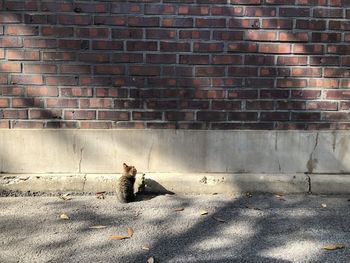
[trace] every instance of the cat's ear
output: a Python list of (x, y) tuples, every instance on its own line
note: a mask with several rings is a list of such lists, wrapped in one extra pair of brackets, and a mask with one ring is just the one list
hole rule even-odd
[(123, 168), (126, 169), (128, 168), (127, 164), (123, 163)]

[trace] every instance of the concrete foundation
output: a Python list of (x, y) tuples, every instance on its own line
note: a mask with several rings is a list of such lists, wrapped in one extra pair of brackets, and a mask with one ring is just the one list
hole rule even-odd
[[(178, 130), (0, 130), (0, 170), (4, 182), (15, 175), (12, 186), (30, 182), (28, 187), (34, 191), (51, 191), (55, 190), (96, 192), (114, 189), (114, 174), (122, 172), (122, 162), (136, 166), (140, 174), (145, 173), (155, 190), (155, 182), (172, 192), (196, 192), (201, 193), (255, 191), (274, 192), (308, 192), (310, 180), (319, 180), (311, 190), (318, 192), (336, 193), (342, 187), (341, 193), (350, 193), (350, 147), (350, 132), (338, 131), (329, 132), (287, 131), (200, 131)], [(2, 188), (10, 183), (2, 183)], [(45, 180), (44, 184), (38, 182)], [(202, 179), (207, 183), (202, 183)]]

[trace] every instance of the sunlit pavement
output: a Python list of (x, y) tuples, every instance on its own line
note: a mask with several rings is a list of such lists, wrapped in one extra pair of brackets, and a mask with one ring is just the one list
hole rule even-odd
[[(0, 197), (0, 262), (145, 262), (152, 256), (157, 262), (350, 262), (350, 196), (276, 195), (255, 195), (245, 194), (236, 196), (220, 195), (169, 195), (140, 197), (138, 202), (127, 204), (119, 204), (114, 195), (106, 195), (104, 199), (93, 196), (68, 196), (65, 201), (57, 196), (25, 197)], [(332, 248), (333, 244), (341, 248), (336, 250), (325, 250), (324, 247)], [(133, 232), (132, 236), (128, 236), (128, 228), (132, 228)], [(59, 219), (62, 214), (66, 214), (69, 219)], [(117, 236), (127, 236), (122, 241)]]

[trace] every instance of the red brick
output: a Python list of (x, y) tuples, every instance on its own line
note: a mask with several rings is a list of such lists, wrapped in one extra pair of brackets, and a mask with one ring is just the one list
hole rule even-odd
[[(160, 23), (159, 17), (140, 17), (134, 16), (136, 17), (128, 17), (128, 26), (133, 27), (158, 27)], [(164, 19), (163, 22), (164, 24)]]
[(305, 90), (292, 90), (292, 95), (291, 93), (292, 98), (303, 99), (315, 99), (320, 98), (321, 94), (321, 91), (317, 90), (307, 90), (303, 89)]
[(35, 85), (39, 85), (43, 84), (43, 77), (40, 75), (13, 75), (12, 74), (10, 83), (13, 84), (22, 84), (27, 85), (31, 84)]
[(279, 110), (304, 110), (306, 109), (306, 105), (305, 101), (298, 101), (287, 100), (283, 101), (277, 101), (276, 105), (276, 109)]
[(10, 121), (6, 121), (2, 120), (0, 122), (0, 128), (2, 129), (6, 129), (10, 128)]
[[(236, 5), (256, 5), (261, 4), (262, 0), (230, 0), (230, 3)], [(226, 1), (225, 2), (226, 4)]]
[(310, 79), (309, 82), (309, 87), (326, 88), (337, 88), (339, 85), (339, 81), (336, 79)]
[(28, 108), (28, 107), (32, 108), (36, 107), (39, 108), (43, 108), (44, 106), (44, 99), (38, 98), (13, 98), (12, 101), (12, 107), (19, 108)]
[(327, 0), (296, 0), (296, 4), (299, 5), (311, 5), (309, 6), (318, 5), (325, 5), (327, 4)]
[(129, 74), (133, 75), (150, 76), (156, 76), (160, 74), (160, 67), (158, 66), (146, 66), (136, 65), (134, 66), (130, 66), (129, 69)]
[(109, 54), (99, 53), (80, 53), (79, 56), (78, 60), (84, 62), (85, 62), (104, 63), (109, 62)]
[(57, 98), (59, 99), (54, 98), (50, 98), (46, 100), (48, 109), (49, 108), (77, 108), (78, 106), (78, 100), (76, 99), (67, 99)]
[(0, 89), (0, 94), (3, 96), (19, 96), (23, 97), (25, 94), (25, 89), (22, 87), (12, 85), (10, 86), (1, 86)]
[(308, 42), (309, 40), (308, 33), (304, 32), (290, 33), (292, 32), (280, 32), (279, 35), (279, 40), (285, 42)]
[(74, 8), (72, 3), (67, 3), (61, 2), (57, 3), (53, 2), (43, 2), (41, 5), (41, 10), (44, 11), (49, 12), (47, 11), (54, 12), (72, 12)]
[(268, 89), (264, 90), (266, 89), (260, 91), (260, 98), (263, 99), (285, 99), (289, 98), (289, 91), (287, 90), (282, 90)]
[(113, 4), (112, 2), (111, 11), (113, 13), (124, 14), (135, 13), (139, 13), (141, 12), (141, 8), (142, 6), (138, 3), (130, 3), (118, 2), (114, 2)]
[(307, 65), (307, 57), (305, 56), (279, 56), (277, 59), (277, 64), (280, 65)]
[(330, 43), (340, 42), (341, 40), (341, 33), (317, 33), (313, 32), (312, 35), (312, 42), (332, 42)]
[(292, 8), (280, 8), (279, 13), (280, 16), (283, 17), (309, 17), (310, 13), (310, 9), (308, 8), (294, 7)]
[(3, 37), (1, 38), (0, 39), (0, 47), (11, 47), (9, 48), (23, 47), (22, 39), (21, 38), (11, 37)]
[(44, 64), (23, 64), (23, 67), (24, 73), (33, 73), (37, 74), (48, 73), (57, 73), (57, 67), (56, 65)]
[(73, 6), (75, 6), (74, 11), (77, 13), (83, 12), (84, 13), (104, 13), (109, 12), (109, 4), (107, 3), (77, 3)]
[(350, 113), (348, 112), (323, 112), (322, 117), (323, 120), (330, 121), (349, 121), (350, 119)]
[(5, 10), (12, 11), (18, 10), (27, 11), (37, 11), (38, 9), (38, 2), (36, 1), (5, 1), (4, 4)]
[(27, 90), (27, 95), (33, 97), (57, 97), (58, 95), (58, 88), (54, 87), (45, 87), (42, 86), (38, 87), (28, 87)]
[(155, 29), (147, 29), (146, 32), (146, 39), (163, 39), (161, 40), (170, 39), (175, 39), (176, 37), (176, 32), (175, 30), (171, 30)]
[(245, 10), (245, 16), (250, 17), (272, 17), (276, 16), (276, 9), (271, 7), (246, 7)]
[(118, 28), (116, 29), (112, 28), (112, 38), (115, 39), (142, 39), (143, 37), (143, 30), (139, 28), (132, 28), (134, 29), (126, 28)]
[(165, 120), (170, 121), (193, 121), (194, 119), (194, 112), (188, 112), (170, 111), (172, 112), (167, 111), (169, 112), (165, 112)]
[(184, 51), (182, 52), (191, 51), (191, 48), (190, 43), (186, 42), (165, 42), (161, 41), (160, 44), (160, 50), (163, 51), (179, 52)]
[(30, 60), (35, 61), (40, 59), (40, 55), (39, 51), (31, 51), (13, 50), (8, 50), (7, 53), (7, 59), (10, 60), (21, 60), (19, 61)]
[(22, 18), (21, 14), (12, 13), (5, 13), (3, 11), (0, 17), (0, 23), (3, 24), (9, 24), (20, 23), (22, 22)]
[(221, 100), (215, 100), (213, 101), (212, 102), (212, 109), (217, 110), (237, 110), (241, 109), (241, 102), (239, 101)]
[(200, 121), (225, 121), (226, 119), (226, 112), (208, 111), (198, 111), (197, 114), (197, 120)]
[(332, 8), (317, 8), (313, 10), (313, 15), (314, 17), (325, 18), (342, 18), (343, 16), (343, 9), (341, 8), (336, 9)]
[(124, 16), (95, 16), (94, 19), (94, 24), (97, 25), (106, 25), (119, 26), (123, 26), (126, 24), (126, 20)]
[(315, 55), (316, 54), (322, 54), (323, 52), (323, 46), (319, 44), (294, 44), (294, 53), (297, 54), (311, 54)]
[(26, 121), (16, 120), (11, 122), (12, 128), (17, 129), (27, 129), (25, 128), (32, 129), (39, 129), (44, 128), (44, 124), (46, 124), (42, 121)]
[(260, 115), (260, 120), (265, 121), (288, 121), (290, 116), (289, 112), (261, 112)]
[(180, 55), (179, 58), (179, 63), (182, 64), (198, 64), (196, 65), (205, 64), (209, 64), (209, 55)]
[(88, 39), (97, 38), (108, 38), (109, 34), (109, 29), (107, 28), (77, 28), (76, 31), (76, 36), (80, 38), (90, 38)]
[(123, 75), (125, 71), (125, 70), (124, 66), (108, 65), (98, 65), (94, 66), (94, 71), (96, 74), (109, 75), (109, 74), (116, 75)]
[(195, 70), (195, 75), (198, 77), (205, 77), (212, 76), (210, 77), (217, 76), (215, 77), (223, 76), (225, 75), (225, 71), (223, 67), (196, 67)]
[(349, 54), (350, 52), (350, 46), (348, 45), (328, 45), (327, 48), (327, 53), (334, 54)]
[(309, 110), (322, 110), (328, 111), (337, 110), (338, 108), (337, 104), (336, 102), (322, 101), (308, 101), (306, 105), (306, 109)]
[(344, 100), (350, 100), (350, 91), (348, 90), (327, 90), (325, 93), (325, 98), (327, 99)]
[(326, 28), (326, 21), (322, 20), (311, 20), (309, 19), (305, 20), (301, 19), (297, 19), (296, 22), (296, 29), (316, 30), (325, 30)]
[(231, 99), (257, 99), (258, 97), (258, 91), (256, 90), (241, 90), (236, 89), (232, 90), (229, 90), (228, 93), (228, 98)]
[(343, 88), (350, 88), (350, 80), (348, 79), (342, 79), (341, 82), (340, 87)]
[(237, 7), (219, 6), (212, 6), (211, 9), (211, 14), (214, 16), (218, 15), (219, 16), (243, 16), (243, 10), (245, 10), (241, 7)]
[[(9, 99), (1, 98), (0, 99), (0, 108), (5, 108), (9, 107)], [(15, 100), (14, 98), (13, 100)], [(15, 107), (14, 105), (13, 107)]]
[(80, 128), (83, 129), (111, 129), (112, 127), (112, 122), (106, 122), (98, 121), (100, 122), (94, 121), (83, 121), (81, 122), (80, 123)]
[(71, 120), (92, 120), (96, 119), (96, 111), (92, 110), (65, 110), (64, 115), (64, 119)]
[(147, 54), (146, 58), (146, 62), (152, 64), (175, 64), (176, 62), (176, 55), (174, 54), (166, 54), (162, 53), (164, 54)]
[(64, 97), (92, 97), (92, 88), (84, 87), (74, 87), (70, 88), (60, 88), (61, 92), (61, 96)]
[(350, 77), (350, 73), (349, 69), (341, 68), (325, 68), (324, 71), (324, 77)]
[(142, 54), (128, 53), (122, 52), (124, 53), (115, 53), (112, 55), (111, 62), (122, 63), (142, 63), (143, 61), (143, 56)]
[(277, 87), (294, 88), (302, 88), (307, 87), (307, 80), (305, 79), (300, 79), (293, 78), (289, 79), (278, 79), (277, 82)]
[(212, 58), (212, 63), (215, 64), (228, 64), (226, 65), (235, 64), (242, 64), (243, 58), (242, 60), (242, 56), (236, 55), (213, 55)]
[(262, 22), (262, 26), (260, 26), (264, 29), (292, 29), (293, 25), (293, 20), (291, 19), (263, 19)]
[(213, 33), (213, 40), (224, 40), (228, 41), (239, 40), (243, 40), (243, 32), (241, 31), (226, 31), (215, 30)]
[(157, 45), (158, 45), (156, 41), (127, 41), (127, 50), (130, 51), (153, 51), (157, 50)]
[(273, 101), (246, 101), (246, 109), (249, 110), (272, 110), (274, 106)]
[(240, 19), (234, 18), (229, 20), (229, 27), (234, 28), (242, 28), (259, 29), (260, 27), (260, 21), (257, 19)]
[[(210, 40), (210, 31), (206, 30), (180, 30), (179, 33), (179, 38), (182, 39), (197, 39), (206, 40)], [(218, 31), (213, 31), (216, 32)]]
[[(181, 15), (194, 15), (198, 16), (203, 15), (209, 15), (209, 6), (196, 6), (184, 5), (180, 5), (178, 9), (178, 14)], [(215, 15), (215, 10), (214, 13), (211, 14)], [(214, 6), (212, 9), (212, 13), (213, 11)]]
[(61, 65), (60, 70), (61, 73), (81, 74), (90, 74), (91, 72), (91, 66), (89, 65), (72, 65), (68, 64), (70, 65)]
[(258, 45), (255, 43), (229, 43), (228, 46), (228, 52), (257, 52), (258, 50)]
[(243, 77), (248, 77), (257, 76), (258, 72), (257, 73), (257, 68), (253, 67), (229, 67), (228, 70), (228, 76)]
[(88, 99), (80, 99), (80, 108), (102, 108), (106, 109), (108, 108), (112, 108), (113, 103), (112, 99), (96, 98), (92, 98)]
[(91, 25), (92, 23), (92, 17), (89, 15), (70, 15), (64, 14), (66, 15), (58, 15), (58, 23), (64, 25)]
[(58, 40), (58, 47), (61, 49), (81, 49), (86, 50), (84, 49), (89, 49), (89, 45), (90, 45), (88, 40)]
[(292, 71), (292, 76), (303, 77), (320, 77), (322, 74), (322, 69), (320, 68), (293, 68)]
[(329, 29), (334, 30), (350, 30), (350, 21), (331, 20), (329, 22)]
[(29, 118), (32, 119), (61, 119), (62, 117), (62, 110), (50, 109), (34, 109), (33, 111), (33, 109), (29, 111)]
[[(195, 25), (197, 27), (202, 28), (200, 27), (211, 28), (219, 28), (226, 27), (226, 20), (222, 18), (217, 18), (219, 19), (213, 18), (196, 18)], [(192, 28), (192, 25), (191, 26)]]
[(9, 25), (5, 27), (5, 33), (6, 35), (19, 36), (31, 36), (38, 35), (38, 27), (23, 25)]
[(314, 57), (310, 57), (310, 61), (309, 64), (312, 65), (339, 65), (340, 63), (339, 59), (341, 59), (337, 56), (312, 56)]
[(93, 41), (92, 42), (92, 48), (96, 50), (123, 50), (123, 42), (121, 41), (113, 41), (103, 40), (97, 41), (99, 40), (95, 40)]
[(300, 121), (318, 120), (320, 120), (320, 113), (316, 112), (292, 112), (291, 119), (291, 120)]
[(24, 39), (24, 47), (27, 48), (57, 48), (57, 41), (54, 39)]
[(274, 56), (262, 55), (245, 55), (244, 62), (245, 65), (274, 65), (274, 60), (275, 60)]
[(270, 31), (263, 32), (261, 31), (256, 31), (248, 30), (246, 33), (245, 37), (247, 40), (260, 41), (275, 41), (277, 40), (277, 36), (276, 32)]
[(78, 77), (66, 76), (46, 76), (46, 84), (49, 85), (77, 85), (78, 83)]
[(70, 61), (75, 60), (75, 53), (73, 52), (43, 52), (43, 60), (46, 61)]
[(290, 68), (282, 67), (264, 67), (259, 69), (260, 75), (260, 76), (265, 77), (288, 77), (291, 75), (290, 70)]
[(146, 4), (144, 8), (144, 14), (149, 15), (153, 15), (176, 14), (176, 11), (177, 9), (175, 5), (165, 4)]
[(193, 47), (193, 51), (196, 52), (222, 52), (224, 47), (224, 44), (222, 43), (194, 43)]
[(102, 110), (98, 112), (98, 119), (101, 120), (108, 120), (121, 121), (125, 121), (129, 120), (129, 112), (121, 111), (102, 111)]
[(22, 71), (21, 64), (22, 63), (10, 62), (3, 62), (1, 63), (0, 64), (0, 72), (13, 72), (17, 73)]
[(8, 110), (4, 110), (2, 111), (3, 117), (3, 119), (28, 119), (28, 111), (26, 110), (21, 110), (17, 109), (13, 110), (9, 109)]

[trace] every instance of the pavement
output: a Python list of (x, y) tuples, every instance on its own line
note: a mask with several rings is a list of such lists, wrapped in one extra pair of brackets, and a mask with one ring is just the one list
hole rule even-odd
[[(137, 201), (129, 204), (120, 204), (114, 195), (107, 194), (98, 198), (94, 195), (67, 195), (65, 201), (57, 196), (38, 196), (0, 197), (0, 262), (8, 263), (17, 262), (113, 262), (122, 263), (135, 262), (146, 263), (152, 256), (155, 262), (198, 262), (203, 263), (234, 262), (350, 262), (350, 196), (284, 195), (276, 195), (272, 194), (258, 195), (248, 193), (240, 195), (177, 195), (139, 196)], [(113, 236), (128, 235), (128, 228), (132, 228), (133, 234), (128, 238), (120, 240), (110, 238)], [(325, 250), (323, 246), (339, 244), (345, 248), (334, 250)], [(59, 219), (62, 214), (68, 215), (69, 219)]]

